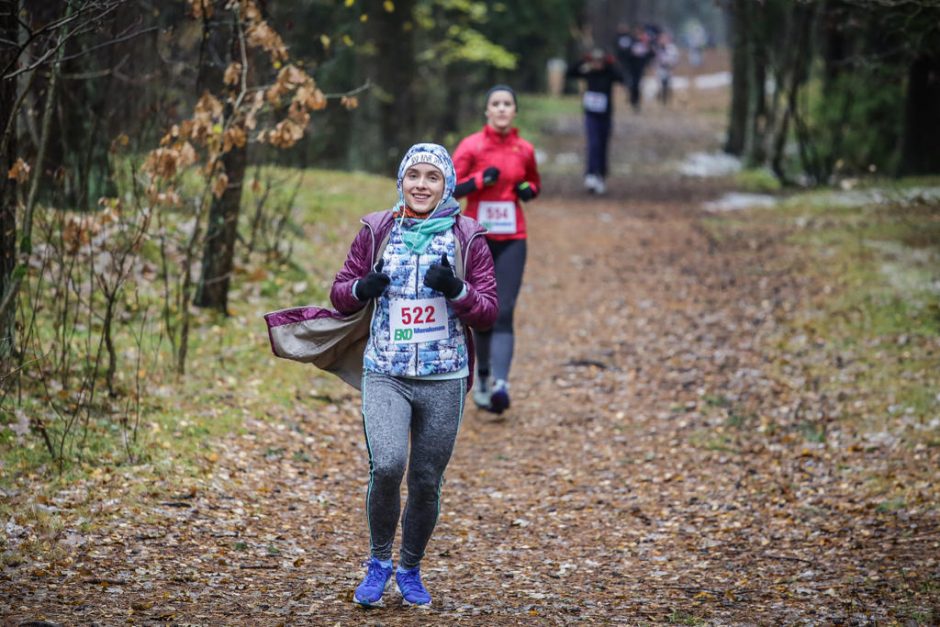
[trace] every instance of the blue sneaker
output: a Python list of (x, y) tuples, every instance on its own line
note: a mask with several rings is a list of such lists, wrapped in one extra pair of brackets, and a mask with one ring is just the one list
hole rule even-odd
[(500, 414), (510, 407), (510, 399), (508, 389), (508, 383), (504, 380), (500, 379), (495, 381), (492, 387), (492, 391), (490, 397), (490, 404), (489, 411)]
[(390, 579), (394, 569), (390, 566), (385, 568), (378, 559), (371, 557), (368, 563), (368, 569), (365, 577), (363, 581), (356, 589), (354, 595), (354, 601), (359, 604), (367, 607), (380, 605), (387, 584)]
[(427, 607), (431, 602), (431, 598), (421, 580), (419, 566), (409, 570), (396, 570), (396, 581), (398, 589), (402, 596), (404, 605), (411, 605)]

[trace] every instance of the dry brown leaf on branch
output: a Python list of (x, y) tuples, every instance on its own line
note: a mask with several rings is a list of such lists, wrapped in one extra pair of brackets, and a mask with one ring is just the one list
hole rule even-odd
[(173, 176), (177, 173), (180, 154), (179, 151), (173, 148), (165, 148), (161, 147), (150, 152), (143, 166), (143, 171), (161, 178), (169, 178)]
[(343, 106), (348, 110), (354, 109), (358, 107), (358, 99), (353, 96), (343, 96), (340, 101), (342, 106)]
[(187, 0), (191, 12), (194, 19), (207, 19), (212, 17), (214, 9), (213, 1), (209, 0)]
[(265, 93), (265, 99), (273, 106), (279, 106), (281, 97), (290, 91), (285, 85), (280, 82), (277, 82), (269, 88)]
[(246, 114), (245, 124), (245, 128), (249, 130), (255, 129), (257, 125), (257, 115), (264, 104), (264, 93), (261, 91), (256, 91), (252, 99), (252, 103)]
[(325, 108), (327, 104), (327, 100), (324, 94), (317, 88), (312, 85), (305, 85), (298, 89), (294, 99), (296, 102), (300, 102), (310, 110), (321, 110)]
[(25, 183), (28, 179), (30, 170), (30, 166), (21, 158), (17, 158), (17, 159), (13, 166), (8, 170), (8, 179), (16, 180), (19, 183)]
[(223, 195), (227, 188), (228, 184), (228, 176), (222, 171), (215, 179), (213, 183), (212, 190), (215, 197), (219, 199)]
[(247, 135), (244, 128), (239, 125), (235, 125), (226, 130), (223, 137), (223, 152), (228, 152), (234, 146), (242, 149), (247, 143)]
[(213, 143), (212, 138), (216, 131), (216, 121), (221, 118), (223, 111), (223, 107), (220, 101), (213, 96), (209, 92), (205, 92), (196, 105), (191, 123), (189, 136), (195, 141), (204, 144), (209, 145)]
[(196, 104), (194, 110), (194, 118), (200, 118), (217, 119), (221, 117), (223, 113), (223, 106), (221, 102), (209, 92), (205, 91)]
[(186, 168), (195, 163), (197, 159), (197, 155), (195, 149), (188, 141), (181, 142), (178, 147), (179, 152), (178, 163), (178, 168)]
[(262, 18), (261, 12), (256, 3), (252, 0), (245, 0), (241, 2), (242, 18), (247, 21), (252, 22), (260, 21)]
[(303, 128), (291, 119), (285, 119), (278, 123), (274, 129), (267, 134), (266, 140), (273, 145), (280, 148), (286, 148), (294, 145), (297, 141), (303, 137)]
[(291, 103), (288, 113), (288, 117), (302, 127), (306, 127), (310, 120), (310, 113), (296, 100)]
[(312, 78), (304, 71), (293, 64), (289, 64), (280, 70), (278, 75), (277, 82), (286, 84), (291, 87), (297, 87), (311, 82)]
[(233, 62), (225, 69), (223, 80), (226, 85), (234, 86), (238, 84), (240, 80), (242, 69), (242, 64), (238, 62)]
[(267, 23), (262, 21), (251, 25), (247, 30), (247, 38), (248, 44), (252, 47), (260, 47), (270, 54), (272, 62), (276, 66), (288, 58), (287, 50), (281, 38)]

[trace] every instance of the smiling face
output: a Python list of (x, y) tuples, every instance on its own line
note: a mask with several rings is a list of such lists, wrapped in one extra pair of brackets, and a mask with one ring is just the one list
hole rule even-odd
[(502, 133), (507, 132), (511, 127), (516, 114), (516, 105), (512, 93), (508, 91), (494, 91), (489, 97), (486, 107), (485, 114), (488, 124), (496, 130)]
[(433, 210), (442, 199), (445, 185), (444, 177), (441, 171), (433, 165), (422, 163), (417, 163), (407, 169), (402, 180), (402, 190), (405, 202), (410, 209), (419, 214), (425, 214)]

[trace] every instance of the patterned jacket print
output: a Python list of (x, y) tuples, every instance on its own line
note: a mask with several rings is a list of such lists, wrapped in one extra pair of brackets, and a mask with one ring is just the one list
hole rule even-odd
[[(390, 373), (400, 377), (399, 368), (407, 376), (422, 376), (433, 373), (425, 370), (448, 368), (440, 372), (454, 372), (461, 368), (456, 346), (442, 345), (439, 351), (420, 344), (404, 345), (411, 353), (412, 370), (408, 370), (396, 349), (389, 362), (373, 355), (373, 366), (369, 365), (370, 350), (383, 347), (375, 342), (377, 337), (388, 337), (388, 298), (407, 281), (418, 297), (441, 296), (423, 285), (423, 276), (431, 262), (440, 259), (440, 254), (446, 250), (450, 261), (454, 264), (453, 247), (460, 245), (464, 267), (465, 297), (455, 301), (447, 300), (451, 329), (450, 339), (462, 336), (472, 382), (474, 353), (471, 334), (465, 333), (461, 326), (485, 330), (492, 326), (498, 313), (495, 276), (492, 257), (484, 236), (485, 230), (474, 220), (458, 215), (453, 230), (436, 236), (424, 255), (408, 264), (401, 259), (400, 239), (391, 235), (385, 253), (386, 264), (383, 269), (398, 285), (390, 287), (378, 300), (377, 312), (373, 319), (373, 332), (366, 355), (366, 368), (391, 367)], [(351, 314), (367, 304), (358, 300), (352, 292), (353, 285), (370, 271), (378, 261), (375, 257), (378, 247), (387, 234), (391, 234), (395, 221), (390, 210), (368, 214), (362, 220), (363, 226), (352, 243), (343, 267), (335, 277), (330, 296), (333, 305), (340, 313)], [(403, 251), (414, 258), (412, 253)]]

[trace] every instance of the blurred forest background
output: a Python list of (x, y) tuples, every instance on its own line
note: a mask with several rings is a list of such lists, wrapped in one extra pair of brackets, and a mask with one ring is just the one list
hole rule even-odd
[(229, 314), (232, 279), (254, 257), (258, 275), (289, 261), (298, 228), (289, 211), (303, 184), (304, 167), (390, 174), (406, 146), (420, 139), (449, 145), (481, 124), (481, 96), (492, 83), (507, 82), (526, 95), (548, 92), (553, 58), (570, 62), (593, 47), (610, 48), (619, 25), (654, 26), (673, 33), (684, 54), (708, 48), (729, 59), (731, 90), (724, 147), (750, 167), (769, 171), (782, 186), (823, 186), (860, 176), (937, 174), (940, 170), (940, 9), (935, 2), (866, 0), (666, 1), (276, 0), (81, 0), (59, 1), (3, 0), (0, 4), (0, 122), (2, 129), (0, 195), (0, 411), (5, 422), (41, 438), (45, 452), (61, 464), (81, 453), (86, 430), (95, 420), (114, 415), (126, 437), (147, 391), (142, 381), (157, 371), (184, 375), (195, 315), (201, 310)]
[[(348, 599), (367, 540), (357, 501), (368, 477), (358, 397), (329, 374), (272, 356), (262, 316), (267, 311), (304, 304), (322, 305), (363, 214), (395, 203), (394, 173), (404, 149), (421, 140), (450, 148), (483, 125), (483, 93), (497, 82), (518, 90), (520, 134), (535, 145), (545, 190), (527, 209), (530, 254), (516, 325), (518, 335), (511, 418), (498, 424), (469, 407), (448, 479), (446, 512), (430, 560), (437, 622), (585, 624), (629, 620), (638, 624), (940, 624), (938, 469), (940, 447), (940, 0), (0, 0), (0, 613), (29, 625), (183, 621), (189, 624), (345, 624), (361, 621)], [(658, 102), (655, 61), (647, 67), (642, 110), (633, 110), (617, 86), (607, 195), (584, 192), (582, 85), (562, 79), (565, 67), (597, 47), (612, 52), (624, 29), (670, 33), (679, 48), (672, 102)], [(414, 621), (394, 603), (375, 619), (389, 625)]]

